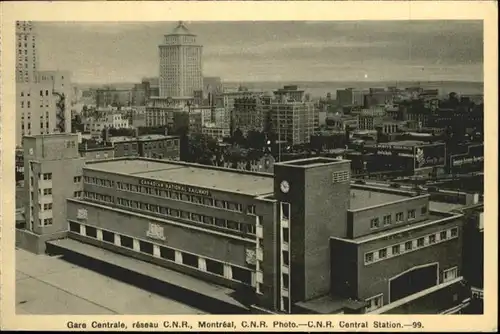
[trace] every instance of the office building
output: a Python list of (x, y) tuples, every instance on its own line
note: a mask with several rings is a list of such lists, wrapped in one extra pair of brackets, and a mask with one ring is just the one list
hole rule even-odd
[(173, 136), (154, 134), (144, 135), (132, 137), (119, 136), (111, 137), (109, 141), (113, 144), (114, 150), (114, 157), (129, 157), (133, 156), (138, 157), (145, 157), (161, 159), (175, 160), (179, 160), (180, 152), (180, 144), (178, 136)]
[(84, 167), (84, 198), (68, 199), (68, 239), (49, 242), (52, 252), (83, 254), (94, 259), (97, 247), (109, 257), (128, 256), (177, 271), (175, 275), (166, 270), (170, 284), (184, 286), (192, 284), (194, 292), (224, 304), (236, 305), (247, 312), (270, 313), (362, 314), (366, 313), (413, 314), (457, 313), (467, 306), (470, 293), (462, 282), (462, 234), (463, 213), (431, 211), (429, 207), (429, 196), (399, 190), (351, 184), (349, 161), (323, 158), (304, 159), (273, 164), (273, 174), (251, 172), (177, 162), (133, 158), (91, 162)]
[(445, 171), (446, 159), (446, 144), (441, 142), (430, 143), (414, 140), (403, 140), (391, 142), (381, 143), (376, 143), (364, 145), (364, 152), (373, 155), (367, 167), (370, 172), (381, 171), (403, 171), (410, 175), (420, 175), (429, 178), (437, 176)]
[(89, 146), (89, 141), (85, 141), (84, 143), (80, 144), (78, 150), (80, 155), (85, 161), (89, 161), (103, 159), (107, 159), (114, 158), (114, 148), (112, 143), (108, 142), (104, 142), (100, 144), (93, 142)]
[(319, 125), (319, 111), (312, 102), (295, 102), (282, 101), (278, 102), (274, 102), (269, 105), (269, 116), (271, 129), (276, 135), (280, 141), (285, 141), (293, 145), (307, 143), (309, 143), (311, 136)]
[(249, 131), (264, 131), (266, 128), (266, 123), (270, 105), (258, 96), (253, 96), (251, 97), (242, 97), (234, 99), (234, 108), (233, 112), (234, 126), (234, 130), (239, 129), (245, 137)]
[(16, 21), (16, 83), (28, 83), (34, 81), (34, 75), (38, 69), (37, 41), (37, 37), (35, 27), (31, 21)]
[(26, 136), (48, 134), (59, 132), (58, 128), (58, 124), (61, 120), (56, 113), (56, 99), (52, 94), (53, 85), (49, 82), (39, 83), (32, 82), (28, 83), (16, 83), (16, 147), (21, 147), (23, 144), (23, 137)]
[(296, 102), (305, 102), (305, 91), (303, 90), (299, 90), (297, 85), (287, 85), (275, 91), (274, 92), (275, 97), (279, 100), (281, 100), (285, 99), (291, 101), (289, 100)]
[(349, 88), (347, 89), (337, 90), (336, 93), (336, 100), (338, 105), (343, 107), (344, 106), (350, 106), (354, 104), (353, 90)]
[(121, 89), (108, 87), (106, 88), (96, 90), (96, 104), (97, 108), (106, 108), (110, 106), (117, 107), (131, 106), (133, 99), (133, 95), (134, 89)]
[(23, 137), (33, 135), (71, 132), (71, 104), (72, 96), (71, 73), (66, 71), (39, 71), (36, 38), (36, 27), (31, 21), (17, 21), (16, 26), (16, 41), (17, 45), (16, 58), (16, 146), (21, 147), (23, 143)]
[(194, 91), (203, 90), (202, 59), (202, 46), (197, 43), (196, 35), (189, 31), (183, 22), (179, 22), (176, 28), (169, 34), (165, 36), (164, 43), (159, 46), (160, 62), (159, 89), (159, 95), (161, 98), (174, 97), (193, 97)]
[(203, 126), (201, 130), (202, 134), (211, 138), (221, 141), (225, 138), (227, 138), (231, 136), (230, 129), (229, 127), (222, 127), (218, 126), (214, 123), (208, 123)]
[(114, 128), (115, 129), (125, 129), (130, 128), (130, 124), (128, 119), (122, 117), (120, 113), (115, 112), (105, 113), (102, 117), (97, 118), (91, 117), (84, 119), (82, 123), (85, 131), (90, 133), (92, 135), (100, 135), (104, 129)]
[(84, 165), (84, 159), (80, 157), (78, 150), (78, 134), (51, 134), (47, 135), (26, 136), (24, 144), (24, 190), (26, 227), (23, 231), (18, 231), (17, 240), (21, 246), (26, 246), (31, 250), (37, 253), (44, 251), (44, 242), (54, 237), (58, 237), (67, 230), (66, 221), (66, 199), (82, 196), (82, 169)]

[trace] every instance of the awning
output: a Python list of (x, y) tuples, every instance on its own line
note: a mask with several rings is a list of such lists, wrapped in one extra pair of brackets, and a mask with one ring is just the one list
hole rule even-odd
[(48, 244), (61, 249), (87, 257), (140, 274), (150, 277), (177, 287), (192, 291), (196, 293), (228, 304), (247, 309), (247, 307), (235, 299), (231, 296), (235, 291), (231, 289), (207, 282), (197, 278), (166, 268), (147, 262), (136, 259), (123, 255), (95, 246), (72, 239), (67, 238), (46, 242)]

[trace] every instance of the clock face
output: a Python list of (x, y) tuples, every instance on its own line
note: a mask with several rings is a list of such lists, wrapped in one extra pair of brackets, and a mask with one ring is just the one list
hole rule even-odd
[(284, 193), (288, 193), (288, 192), (290, 188), (290, 187), (289, 183), (285, 180), (281, 182), (280, 187), (281, 191)]

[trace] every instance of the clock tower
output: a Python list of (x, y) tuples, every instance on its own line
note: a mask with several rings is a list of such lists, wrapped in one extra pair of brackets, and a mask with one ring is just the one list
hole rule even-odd
[(330, 290), (330, 248), (329, 244), (330, 236), (345, 237), (347, 232), (347, 211), (349, 207), (350, 193), (350, 161), (324, 158), (315, 158), (296, 160), (274, 164), (274, 194), (278, 202), (277, 217), (279, 236), (277, 237), (280, 271), (279, 280), (281, 295), (281, 311), (289, 313), (294, 303), (307, 300), (328, 294)]

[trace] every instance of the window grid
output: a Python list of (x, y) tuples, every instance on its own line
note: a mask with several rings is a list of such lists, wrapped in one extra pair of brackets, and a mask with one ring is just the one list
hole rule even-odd
[[(78, 226), (84, 226), (84, 232), (89, 229), (100, 230), (105, 234), (109, 235), (109, 233), (118, 236), (120, 240), (127, 239), (125, 240), (130, 241), (128, 246), (118, 245), (114, 244), (114, 241), (102, 240), (101, 241), (111, 244), (120, 248), (128, 249), (132, 249), (133, 240), (138, 240), (140, 245), (151, 245), (152, 247), (156, 246), (160, 247), (160, 253), (169, 252), (173, 253), (177, 251), (182, 253), (184, 255), (192, 256), (203, 259), (208, 263), (210, 263), (224, 266), (225, 263), (212, 258), (208, 258), (192, 253), (169, 247), (156, 243), (150, 241), (124, 235), (104, 229), (71, 221), (69, 222), (72, 232), (80, 234), (79, 229), (74, 228)], [(203, 272), (208, 272), (211, 274), (226, 278), (244, 284), (251, 285), (251, 282), (247, 283), (243, 281), (232, 278), (224, 277), (223, 271), (221, 274), (210, 271), (203, 271), (196, 267), (191, 266), (175, 262), (175, 257), (169, 258), (161, 256), (162, 259), (180, 265), (188, 266)], [(232, 269), (249, 272), (251, 276), (253, 271), (241, 266), (231, 265)], [(146, 255), (153, 256), (153, 254), (139, 250), (138, 252)], [(97, 231), (94, 236), (89, 236), (96, 239), (97, 237)], [(84, 235), (88, 237), (87, 233)]]
[[(132, 184), (121, 182), (116, 182), (116, 185), (119, 190), (138, 193), (143, 193), (162, 198), (166, 197), (173, 200), (194, 203), (200, 205), (214, 207), (231, 211), (240, 212), (244, 212), (244, 207), (241, 203), (237, 203), (229, 201), (219, 200), (214, 200), (213, 198), (199, 195), (193, 195), (176, 191), (166, 190)], [(93, 177), (85, 177), (85, 183), (102, 185), (99, 181), (100, 179)], [(109, 181), (113, 183), (110, 187), (114, 186), (114, 181)], [(104, 182), (109, 180), (100, 180)]]
[(224, 219), (201, 215), (199, 214), (170, 208), (121, 198), (117, 198), (117, 205), (123, 207), (135, 209), (168, 217), (173, 218), (179, 218), (199, 224), (214, 226), (226, 230), (234, 232), (238, 232), (254, 236), (256, 235), (256, 226), (251, 224), (238, 222)]
[[(449, 229), (413, 239), (405, 242), (392, 245), (365, 253), (364, 261), (366, 266), (367, 265), (374, 263), (397, 256), (401, 255), (433, 245), (458, 238), (458, 228), (454, 227)], [(441, 237), (446, 233), (446, 239)], [(423, 239), (423, 244), (418, 242)]]

